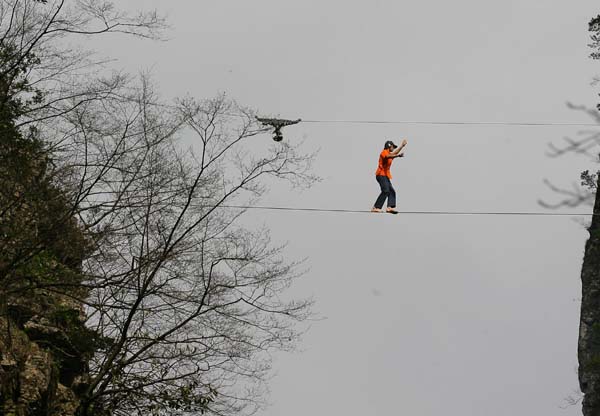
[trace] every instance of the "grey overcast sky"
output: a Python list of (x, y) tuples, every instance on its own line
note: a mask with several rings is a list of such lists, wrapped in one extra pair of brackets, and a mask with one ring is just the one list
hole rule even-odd
[[(276, 354), (270, 399), (272, 405), (261, 416), (339, 415), (486, 416), (542, 415), (565, 416), (580, 414), (580, 406), (567, 406), (565, 399), (577, 392), (576, 358), (580, 289), (579, 272), (587, 233), (581, 222), (569, 217), (402, 215), (252, 211), (247, 220), (270, 226), (275, 241), (288, 241), (290, 258), (309, 258), (310, 271), (290, 292), (289, 296), (315, 296), (315, 311), (327, 319), (313, 323), (296, 354)], [(122, 8), (155, 8), (169, 15), (168, 43), (106, 37), (94, 47), (119, 60), (115, 65), (134, 71), (151, 68), (161, 92), (166, 98), (187, 94), (207, 98), (221, 92), (269, 115), (310, 120), (381, 120), (553, 122), (592, 122), (585, 114), (567, 108), (567, 102), (594, 107), (600, 87), (590, 85), (600, 66), (589, 58), (587, 22), (600, 12), (599, 1), (517, 0), (423, 0), (371, 1), (327, 0), (181, 1), (121, 0)], [(302, 194), (276, 185), (260, 204), (299, 207), (369, 210), (379, 190), (373, 174), (384, 140), (407, 138), (406, 158), (395, 160), (392, 170), (401, 210), (500, 211), (540, 211), (539, 199), (551, 202), (561, 199), (544, 185), (545, 179), (566, 189), (577, 183), (580, 171), (596, 167), (589, 160), (572, 155), (550, 159), (546, 154), (548, 143), (560, 144), (564, 137), (577, 138), (583, 127), (454, 126), (395, 124), (303, 123), (285, 129), (286, 141), (305, 140), (307, 148), (321, 148), (314, 170), (324, 181)], [(591, 211), (590, 207), (578, 207), (575, 212)]]

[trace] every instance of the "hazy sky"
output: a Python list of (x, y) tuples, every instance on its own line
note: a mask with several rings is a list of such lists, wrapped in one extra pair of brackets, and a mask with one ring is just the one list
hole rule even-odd
[[(289, 295), (315, 297), (315, 311), (327, 319), (313, 323), (297, 354), (277, 354), (270, 398), (274, 406), (260, 415), (318, 415), (503, 416), (526, 415), (565, 416), (580, 414), (580, 405), (568, 407), (564, 399), (577, 391), (576, 358), (580, 289), (579, 273), (587, 233), (581, 223), (569, 217), (551, 217), (342, 214), (252, 211), (250, 219), (269, 225), (276, 241), (288, 241), (290, 258), (308, 257), (311, 270)], [(424, 120), (428, 121), (592, 122), (584, 114), (568, 109), (565, 102), (594, 106), (599, 88), (589, 84), (600, 71), (600, 64), (589, 59), (587, 22), (600, 12), (598, 1), (483, 0), (360, 1), (180, 1), (121, 1), (129, 7), (155, 7), (169, 14), (169, 41), (162, 43), (106, 37), (98, 48), (119, 60), (117, 65), (133, 71), (151, 68), (164, 96), (189, 95), (207, 98), (221, 92), (269, 115), (308, 120)], [(552, 159), (545, 154), (549, 143), (560, 144), (564, 137), (577, 138), (581, 127), (440, 126), (401, 124), (304, 123), (284, 129), (286, 141), (305, 139), (307, 148), (321, 147), (315, 169), (324, 181), (301, 194), (278, 185), (261, 203), (281, 206), (369, 210), (379, 191), (373, 174), (384, 140), (407, 138), (406, 158), (395, 161), (392, 169), (401, 211), (540, 211), (539, 199), (551, 202), (560, 199), (543, 184), (545, 179), (569, 189), (584, 169), (595, 168), (589, 160), (572, 155)]]

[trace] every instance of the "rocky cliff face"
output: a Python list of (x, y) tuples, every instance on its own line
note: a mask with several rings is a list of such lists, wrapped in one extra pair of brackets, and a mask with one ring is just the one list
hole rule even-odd
[[(595, 178), (595, 186), (591, 186), (596, 193), (592, 221), (588, 230), (590, 235), (586, 245), (581, 273), (582, 295), (578, 344), (578, 356), (579, 366), (578, 371), (580, 388), (583, 394), (582, 409), (584, 416), (600, 416), (600, 192), (600, 172)], [(592, 34), (592, 43), (588, 45), (593, 48), (592, 58), (600, 60), (600, 14), (589, 22), (589, 30)], [(588, 175), (587, 171), (582, 174), (582, 180)], [(600, 103), (597, 108), (600, 110)]]
[[(600, 223), (595, 215), (589, 230), (591, 235), (586, 245), (581, 275), (582, 285), (582, 298), (578, 346), (579, 376), (580, 388), (584, 395), (582, 408), (584, 416), (600, 416), (600, 410)], [(600, 207), (597, 200), (594, 213), (600, 216)]]
[(85, 385), (87, 377), (87, 362), (90, 352), (85, 343), (87, 331), (83, 325), (81, 306), (66, 297), (41, 291), (32, 299), (22, 299), (8, 304), (5, 317), (0, 317), (0, 414), (8, 416), (66, 416), (75, 415), (79, 404), (78, 393)]
[(18, 128), (16, 121), (38, 97), (30, 98), (37, 92), (28, 85), (27, 74), (36, 57), (19, 55), (11, 43), (0, 42), (0, 166), (0, 416), (74, 415), (79, 404), (78, 393), (84, 390), (87, 376), (87, 364), (94, 350), (95, 335), (85, 328), (82, 303), (75, 299), (84, 299), (86, 294), (81, 287), (81, 264), (87, 253), (87, 239), (74, 214), (74, 203), (45, 143), (39, 138), (37, 128)]
[[(86, 293), (82, 289), (80, 267), (86, 255), (86, 239), (72, 213), (72, 207), (62, 188), (56, 185), (56, 179), (48, 154), (40, 141), (23, 137), (15, 127), (6, 106), (0, 105), (0, 415), (13, 416), (65, 416), (74, 415), (79, 403), (78, 394), (85, 386), (87, 374), (87, 363), (94, 349), (94, 334), (85, 328), (82, 303), (75, 299), (85, 299)], [(0, 87), (0, 104), (3, 101)]]

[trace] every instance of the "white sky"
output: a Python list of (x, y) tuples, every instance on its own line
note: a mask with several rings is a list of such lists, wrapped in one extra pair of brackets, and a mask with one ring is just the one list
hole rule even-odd
[[(580, 289), (579, 273), (587, 233), (579, 222), (563, 217), (449, 216), (306, 213), (257, 211), (250, 214), (255, 221), (269, 225), (276, 241), (289, 241), (289, 257), (308, 257), (311, 270), (289, 295), (316, 297), (316, 311), (327, 319), (313, 323), (298, 353), (277, 355), (270, 399), (274, 405), (263, 416), (337, 415), (486, 416), (542, 415), (565, 416), (580, 414), (579, 406), (566, 407), (565, 398), (577, 390), (576, 358)], [(360, 1), (144, 1), (127, 1), (127, 7), (155, 7), (170, 14), (170, 41), (162, 43), (106, 37), (98, 48), (120, 61), (116, 64), (132, 71), (151, 68), (164, 96), (190, 95), (207, 98), (221, 92), (268, 115), (305, 119), (554, 122), (592, 122), (584, 115), (567, 108), (566, 102), (595, 106), (598, 90), (589, 84), (600, 66), (589, 58), (587, 22), (600, 12), (598, 1), (482, 0)], [(588, 160), (571, 155), (556, 159), (546, 157), (548, 143), (560, 144), (564, 137), (577, 138), (580, 128), (568, 127), (441, 126), (303, 123), (284, 129), (286, 140), (306, 139), (307, 148), (321, 147), (315, 169), (324, 181), (301, 194), (277, 185), (261, 204), (319, 208), (370, 209), (379, 191), (374, 175), (378, 154), (385, 140), (407, 138), (406, 158), (395, 160), (392, 172), (401, 210), (502, 211), (540, 211), (539, 198), (551, 203), (560, 199), (543, 184), (544, 179), (567, 188), (578, 181), (580, 171), (595, 166)]]

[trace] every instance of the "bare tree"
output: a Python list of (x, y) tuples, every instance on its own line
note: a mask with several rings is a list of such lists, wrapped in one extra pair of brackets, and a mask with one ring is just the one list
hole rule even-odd
[(18, 95), (20, 101), (26, 104), (20, 108), (19, 126), (44, 127), (44, 133), (51, 137), (50, 121), (61, 117), (85, 102), (105, 99), (118, 87), (124, 84), (124, 77), (118, 74), (103, 74), (103, 60), (96, 58), (94, 54), (85, 48), (72, 46), (75, 37), (81, 38), (108, 33), (121, 33), (146, 38), (158, 38), (165, 27), (165, 20), (154, 11), (144, 12), (131, 16), (119, 11), (110, 0), (53, 0), (41, 2), (30, 0), (0, 0), (0, 46), (3, 52), (0, 64), (0, 77), (5, 97)]
[[(142, 37), (157, 37), (165, 25), (164, 20), (154, 12), (142, 13), (133, 17), (117, 11), (111, 1), (75, 0), (36, 1), (30, 0), (0, 0), (0, 112), (5, 126), (13, 125), (26, 140), (40, 142), (36, 149), (39, 168), (54, 146), (61, 145), (56, 141), (70, 124), (64, 120), (70, 113), (84, 103), (109, 99), (117, 90), (126, 88), (127, 78), (120, 74), (103, 74), (102, 62), (93, 58), (93, 54), (81, 48), (70, 46), (69, 37), (97, 35), (110, 32), (120, 32)], [(34, 244), (27, 250), (20, 250), (17, 257), (4, 263), (14, 269), (20, 263), (26, 262), (43, 249), (43, 244)], [(0, 209), (0, 215), (8, 215), (8, 209), (22, 205), (28, 196), (27, 187), (21, 187)], [(54, 182), (61, 180), (45, 161), (43, 173), (47, 181)], [(60, 221), (70, 221), (74, 210), (67, 210)], [(9, 137), (5, 135), (5, 146), (9, 145)], [(13, 150), (7, 153), (16, 156)], [(11, 132), (10, 137), (17, 137)]]
[[(284, 291), (302, 272), (302, 263), (285, 261), (282, 246), (271, 245), (268, 230), (244, 228), (240, 222), (245, 210), (227, 207), (232, 203), (250, 205), (267, 191), (269, 178), (284, 179), (297, 186), (310, 186), (316, 179), (310, 172), (311, 156), (286, 143), (267, 145), (260, 135), (266, 131), (256, 124), (254, 113), (223, 96), (208, 100), (182, 99), (171, 106), (158, 99), (146, 75), (138, 82), (122, 74), (108, 74), (88, 51), (66, 46), (65, 37), (120, 32), (142, 37), (156, 37), (165, 22), (153, 12), (131, 18), (115, 10), (111, 2), (87, 0), (69, 1), (0, 0), (0, 98), (0, 110), (14, 109), (15, 128), (44, 145), (45, 177), (59, 190), (65, 209), (54, 216), (53, 241), (61, 241), (58, 224), (70, 223), (84, 235), (75, 279), (37, 279), (26, 290), (54, 291), (86, 304), (88, 333), (95, 350), (89, 364), (89, 376), (73, 383), (81, 398), (78, 415), (117, 414), (251, 414), (261, 407), (272, 351), (292, 349), (302, 328), (296, 325), (310, 315), (310, 300), (286, 300)], [(25, 264), (47, 248), (48, 242), (40, 239), (2, 263), (2, 277), (10, 275), (17, 263)], [(179, 140), (194, 138), (195, 148), (183, 151)], [(12, 205), (21, 195), (13, 195), (5, 204)]]
[[(581, 173), (579, 182), (573, 183), (570, 189), (556, 185), (545, 179), (545, 184), (557, 195), (561, 196), (560, 200), (552, 202), (541, 200), (538, 201), (541, 206), (551, 209), (556, 209), (564, 207), (574, 207), (585, 205), (593, 207), (595, 199), (596, 178), (597, 174), (587, 169)], [(580, 131), (577, 138), (564, 137), (562, 145), (556, 145), (550, 142), (547, 155), (553, 158), (557, 158), (567, 154), (576, 154), (583, 157), (593, 163), (598, 163), (600, 160), (597, 153), (600, 142), (600, 132), (596, 129), (589, 129)], [(600, 112), (595, 109), (584, 106), (567, 103), (568, 108), (585, 113), (600, 125)]]
[[(234, 201), (248, 204), (265, 192), (264, 177), (283, 178), (299, 185), (310, 185), (315, 179), (309, 172), (311, 156), (300, 154), (289, 144), (266, 146), (257, 140), (264, 129), (256, 124), (254, 114), (222, 96), (201, 102), (186, 99), (173, 108), (156, 103), (146, 80), (138, 94), (118, 103), (107, 114), (105, 103), (101, 107), (90, 103), (72, 112), (72, 122), (78, 132), (63, 141), (63, 149), (71, 152), (72, 187), (79, 198), (79, 219), (94, 238), (96, 252), (84, 262), (91, 296), (87, 299), (91, 327), (109, 341), (94, 359), (83, 414), (100, 406), (119, 414), (159, 412), (167, 407), (172, 414), (210, 410), (215, 414), (252, 413), (261, 402), (260, 388), (269, 370), (269, 350), (291, 348), (299, 335), (293, 324), (308, 317), (310, 301), (283, 301), (282, 293), (300, 273), (299, 264), (284, 262), (280, 247), (271, 247), (267, 230), (247, 230), (236, 223), (244, 211), (223, 207)], [(197, 152), (180, 152), (175, 138), (190, 135), (196, 139)]]

